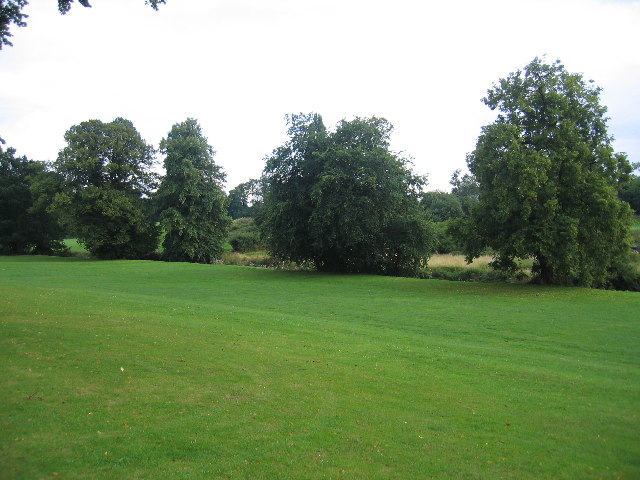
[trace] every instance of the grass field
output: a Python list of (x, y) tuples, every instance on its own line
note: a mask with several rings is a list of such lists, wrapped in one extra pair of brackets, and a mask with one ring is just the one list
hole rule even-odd
[(640, 479), (640, 293), (366, 276), (345, 276), (228, 266), (132, 261), (97, 262), (79, 258), (0, 257), (0, 479), (146, 478), (181, 479)]

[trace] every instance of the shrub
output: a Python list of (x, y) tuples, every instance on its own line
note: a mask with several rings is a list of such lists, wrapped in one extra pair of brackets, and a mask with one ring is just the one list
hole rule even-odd
[(601, 287), (612, 289), (640, 292), (640, 254), (632, 251), (628, 256), (626, 261), (622, 261), (618, 262), (612, 267), (610, 276), (607, 282)]
[(233, 251), (240, 252), (245, 252), (264, 248), (260, 232), (253, 218), (245, 217), (234, 220), (231, 225), (229, 235), (228, 242), (232, 245)]

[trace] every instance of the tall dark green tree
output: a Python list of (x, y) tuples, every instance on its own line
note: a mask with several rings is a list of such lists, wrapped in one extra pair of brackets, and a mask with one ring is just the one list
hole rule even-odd
[(379, 273), (393, 275), (414, 274), (430, 254), (432, 236), (426, 212), (420, 207), (419, 196), (425, 184), (425, 179), (412, 174), (408, 161), (389, 150), (389, 137), (393, 127), (385, 120), (378, 118), (360, 119), (340, 122), (335, 132), (328, 133), (319, 114), (289, 116), (289, 142), (268, 159), (265, 171), (267, 182), (264, 225), (271, 251), (280, 258), (297, 261), (313, 261), (318, 269), (332, 271)]
[(161, 143), (161, 150), (165, 155), (164, 165), (166, 172), (156, 196), (162, 224), (165, 230), (164, 249), (164, 258), (173, 261), (183, 261), (201, 263), (211, 263), (221, 256), (231, 220), (227, 213), (227, 198), (222, 188), (225, 176), (220, 167), (215, 164), (213, 158), (215, 152), (208, 143), (195, 119), (188, 120), (174, 125), (168, 135)]
[(64, 237), (63, 231), (57, 219), (48, 209), (59, 186), (60, 180), (56, 174), (46, 169), (43, 163), (29, 160), (25, 157), (17, 157), (13, 148), (3, 149), (0, 144), (0, 254), (47, 254), (62, 253), (66, 250), (62, 241)]
[(154, 161), (154, 149), (145, 142), (129, 120), (118, 118), (108, 124), (98, 120), (90, 120), (71, 127), (64, 135), (68, 145), (59, 154), (54, 166), (56, 170), (64, 179), (62, 192), (56, 196), (55, 208), (66, 215), (79, 240), (94, 255), (100, 258), (144, 258), (154, 254), (158, 244), (159, 230), (151, 219), (148, 198), (156, 185), (157, 175), (150, 171)]
[(309, 221), (314, 208), (311, 197), (311, 191), (320, 178), (322, 163), (320, 156), (329, 146), (329, 135), (320, 115), (312, 114), (287, 115), (289, 141), (284, 145), (276, 149), (271, 156), (267, 158), (264, 173), (265, 182), (264, 201), (264, 231), (269, 240), (269, 248), (272, 254), (278, 258), (300, 262), (305, 262), (311, 259), (313, 240), (311, 236)]
[(484, 103), (499, 113), (496, 121), (484, 127), (473, 152), (468, 155), (467, 162), (479, 185), (479, 204), (473, 211), (473, 218), (468, 230), (467, 251), (469, 260), (478, 255), (487, 245), (495, 251), (494, 267), (513, 271), (517, 258), (534, 258), (534, 271), (540, 281), (549, 284), (599, 285), (606, 281), (609, 270), (627, 251), (630, 208), (618, 199), (618, 188), (631, 169), (625, 155), (614, 153), (606, 127), (605, 107), (600, 104), (600, 88), (584, 81), (580, 74), (569, 73), (559, 61), (549, 64), (537, 58), (524, 68), (501, 80), (489, 90)]

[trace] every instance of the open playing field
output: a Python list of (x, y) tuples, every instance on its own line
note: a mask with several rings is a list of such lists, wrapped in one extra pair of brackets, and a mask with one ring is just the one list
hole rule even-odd
[(188, 479), (640, 479), (640, 294), (574, 289), (276, 271), (243, 267), (128, 261), (99, 262), (76, 258), (0, 257), (0, 479), (138, 478)]

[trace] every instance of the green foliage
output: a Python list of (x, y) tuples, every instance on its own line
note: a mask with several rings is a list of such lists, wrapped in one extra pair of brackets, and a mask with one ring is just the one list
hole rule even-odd
[(150, 219), (150, 212), (146, 203), (142, 202), (140, 198), (126, 191), (102, 187), (88, 186), (74, 195), (73, 200), (66, 203), (66, 196), (61, 195), (58, 199), (60, 209), (67, 204), (73, 212), (73, 220), (75, 224), (75, 230), (80, 241), (92, 255), (102, 259), (128, 259), (153, 258), (158, 245), (159, 229)]
[(610, 268), (610, 275), (606, 282), (603, 286), (610, 289), (631, 291), (640, 292), (640, 255), (636, 252), (630, 252), (627, 257), (618, 259)]
[(97, 120), (89, 120), (73, 127), (64, 135), (68, 145), (59, 154), (54, 167), (63, 178), (62, 191), (56, 196), (54, 208), (68, 219), (71, 229), (91, 254), (101, 258), (146, 258), (154, 255), (158, 242), (159, 230), (150, 217), (147, 196), (155, 186), (156, 176), (150, 170), (153, 163), (153, 149), (145, 143), (130, 121), (118, 118), (108, 124)]
[(634, 211), (636, 215), (640, 215), (640, 176), (633, 176), (629, 181), (623, 184), (619, 193), (620, 199), (629, 203), (631, 207)]
[(467, 162), (480, 187), (479, 203), (466, 230), (466, 252), (471, 259), (488, 246), (496, 251), (495, 267), (507, 271), (515, 269), (515, 259), (531, 257), (535, 259), (534, 272), (542, 283), (596, 286), (605, 283), (611, 266), (627, 252), (627, 238), (630, 213), (629, 206), (617, 199), (618, 187), (631, 171), (626, 157), (613, 151), (606, 127), (605, 107), (599, 104), (600, 89), (584, 82), (580, 74), (569, 74), (558, 61), (550, 65), (536, 58), (524, 70), (513, 73), (493, 87), (484, 101), (489, 107), (500, 112), (496, 121), (484, 127), (473, 152), (468, 157)]
[(441, 191), (430, 191), (422, 194), (421, 204), (427, 211), (435, 222), (443, 222), (447, 220), (462, 217), (464, 213), (462, 207), (461, 198), (453, 194)]
[(13, 45), (9, 39), (12, 35), (9, 30), (10, 24), (13, 24), (19, 27), (27, 26), (24, 20), (29, 16), (23, 13), (22, 14), (22, 9), (29, 3), (25, 0), (3, 0), (0, 4), (0, 51), (3, 46), (11, 46)]
[(174, 125), (166, 138), (161, 141), (161, 151), (166, 155), (164, 165), (166, 172), (155, 198), (165, 232), (163, 258), (172, 261), (183, 261), (201, 263), (212, 263), (222, 254), (231, 220), (227, 214), (227, 200), (222, 188), (225, 176), (218, 165), (213, 162), (214, 150), (207, 142), (196, 120), (189, 119)]
[(472, 210), (478, 203), (478, 199), (480, 191), (478, 182), (473, 175), (467, 174), (461, 176), (461, 172), (459, 169), (454, 171), (451, 178), (450, 183), (452, 187), (451, 194), (458, 198), (463, 212), (463, 216), (469, 216)]
[(288, 116), (290, 141), (278, 149), (267, 160), (265, 171), (267, 186), (265, 197), (264, 228), (270, 250), (276, 257), (300, 263), (312, 261), (318, 269), (329, 271), (378, 273), (393, 275), (414, 275), (431, 252), (432, 235), (428, 218), (418, 199), (426, 180), (411, 173), (408, 161), (389, 151), (389, 137), (392, 127), (385, 119), (374, 118), (340, 122), (335, 132), (328, 133), (318, 114)]
[(265, 163), (265, 219), (263, 228), (268, 238), (269, 249), (274, 256), (300, 262), (309, 258), (313, 241), (309, 229), (309, 221), (313, 208), (310, 193), (320, 174), (321, 165), (317, 156), (329, 146), (328, 134), (320, 116), (316, 114), (292, 115), (287, 118), (289, 124), (288, 133), (290, 140), (284, 145), (275, 150)]
[(479, 187), (477, 182), (473, 176), (468, 174), (462, 175), (460, 170), (455, 170), (450, 181), (452, 188), (451, 193), (440, 191), (425, 192), (422, 197), (421, 204), (435, 222), (434, 227), (436, 241), (435, 252), (443, 254), (462, 251), (465, 243), (466, 233), (458, 227), (478, 203)]
[(632, 222), (630, 231), (631, 233), (632, 243), (638, 253), (640, 253), (640, 216), (635, 216)]
[(463, 241), (456, 235), (456, 231), (450, 227), (455, 223), (455, 220), (444, 220), (446, 221), (436, 222), (433, 225), (433, 230), (435, 241), (435, 252), (439, 254), (444, 254), (461, 252), (463, 248)]
[(64, 253), (63, 232), (57, 219), (48, 209), (59, 186), (60, 180), (56, 174), (46, 170), (43, 163), (29, 160), (25, 157), (16, 157), (14, 148), (3, 149), (0, 145), (0, 254), (10, 255), (31, 253), (42, 254)]
[(264, 246), (262, 240), (260, 231), (253, 218), (246, 217), (233, 220), (233, 221), (229, 230), (228, 242), (232, 245), (233, 251), (240, 252), (245, 252), (255, 250), (261, 250)]
[(228, 213), (232, 220), (249, 217), (257, 220), (260, 216), (263, 205), (263, 180), (252, 179), (247, 182), (242, 183), (230, 190), (228, 197), (229, 198)]

